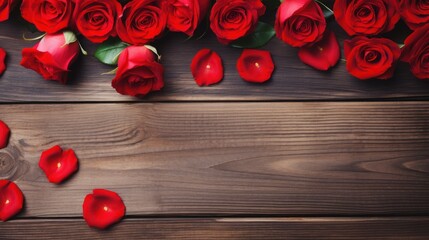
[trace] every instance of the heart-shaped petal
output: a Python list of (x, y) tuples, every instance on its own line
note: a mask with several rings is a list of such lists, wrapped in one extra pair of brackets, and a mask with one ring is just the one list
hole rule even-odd
[(83, 204), (83, 216), (88, 225), (95, 228), (104, 229), (121, 220), (125, 214), (125, 206), (120, 196), (115, 192), (103, 189), (94, 189), (92, 194), (88, 194), (85, 198)]
[(8, 144), (9, 139), (10, 135), (10, 130), (8, 126), (2, 121), (0, 119), (0, 149), (5, 148)]
[(269, 51), (263, 50), (248, 49), (244, 49), (241, 55), (237, 61), (236, 67), (239, 74), (241, 78), (245, 80), (250, 82), (261, 83), (266, 81), (270, 79), (275, 68), (273, 60)]
[(4, 49), (2, 48), (0, 48), (0, 77), (3, 74), (6, 69), (6, 62), (5, 64), (6, 53)]
[(64, 151), (60, 146), (56, 145), (56, 146), (44, 151), (41, 155), (39, 163), (39, 167), (44, 171), (49, 181), (53, 183), (60, 183), (77, 171), (78, 167), (78, 160), (73, 150), (69, 149)]
[(0, 180), (0, 221), (6, 221), (21, 211), (23, 204), (24, 198), (22, 192), (19, 188), (15, 183), (8, 180)]
[(219, 55), (215, 52), (209, 49), (201, 49), (194, 57), (191, 64), (191, 71), (194, 78), (196, 82), (199, 86), (206, 86), (218, 83), (222, 80), (224, 71), (222, 61)]

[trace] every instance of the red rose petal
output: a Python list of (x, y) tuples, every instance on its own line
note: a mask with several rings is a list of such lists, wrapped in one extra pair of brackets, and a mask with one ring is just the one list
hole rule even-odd
[(223, 77), (223, 66), (222, 61), (219, 55), (215, 52), (209, 49), (202, 49), (195, 55), (192, 61), (191, 66), (191, 71), (194, 78), (196, 82), (199, 86), (206, 86), (210, 85), (215, 84), (221, 81)]
[(322, 40), (309, 47), (304, 47), (299, 49), (298, 53), (298, 57), (299, 57), (301, 61), (316, 69), (321, 70), (327, 70), (331, 67), (335, 66), (340, 58), (340, 50), (339, 45), (334, 33), (331, 31), (326, 31), (324, 36)]
[(24, 198), (22, 192), (16, 184), (8, 180), (0, 180), (0, 221), (6, 221), (21, 211), (23, 204)]
[(7, 146), (9, 139), (10, 134), (10, 130), (8, 126), (2, 121), (0, 119), (0, 149), (5, 148)]
[(50, 149), (44, 151), (41, 155), (39, 163), (39, 167), (44, 171), (49, 181), (53, 183), (60, 183), (66, 179), (75, 172), (77, 171), (78, 167), (78, 160), (73, 150), (69, 149), (64, 151), (60, 146), (56, 145)]
[(95, 228), (104, 229), (121, 220), (125, 214), (125, 206), (120, 196), (115, 192), (103, 189), (94, 189), (92, 194), (88, 194), (85, 198), (83, 204), (83, 216), (88, 225)]
[(0, 48), (0, 75), (2, 75), (6, 69), (5, 59), (6, 57), (6, 53), (4, 49), (2, 48)]
[(236, 64), (237, 70), (241, 78), (245, 80), (250, 82), (261, 83), (266, 81), (270, 79), (274, 70), (275, 66), (269, 51), (263, 50), (248, 49), (244, 49)]

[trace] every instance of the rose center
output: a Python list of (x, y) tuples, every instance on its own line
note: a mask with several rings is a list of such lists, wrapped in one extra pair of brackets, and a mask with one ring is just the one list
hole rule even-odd
[(230, 11), (226, 16), (226, 21), (230, 23), (238, 23), (242, 21), (244, 17), (240, 10), (241, 9), (237, 9)]
[(144, 81), (141, 77), (134, 75), (133, 75), (129, 77), (128, 80), (128, 84), (134, 87), (136, 87), (142, 84)]
[(365, 51), (363, 56), (363, 58), (366, 62), (373, 63), (379, 62), (379, 61), (381, 57), (380, 53), (379, 52), (370, 50), (371, 51)]

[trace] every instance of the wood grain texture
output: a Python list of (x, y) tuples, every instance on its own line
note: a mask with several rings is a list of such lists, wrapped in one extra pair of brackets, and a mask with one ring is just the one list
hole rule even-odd
[(418, 218), (244, 218), (236, 218), (210, 219), (204, 218), (180, 219), (128, 219), (106, 231), (100, 231), (89, 228), (83, 220), (74, 219), (66, 220), (22, 220), (0, 223), (0, 238), (4, 240), (20, 239), (63, 239), (65, 235), (69, 239), (148, 239), (152, 240), (161, 239), (185, 239), (189, 240), (200, 239), (212, 240), (229, 239), (242, 239), (251, 240), (270, 239), (274, 240), (295, 239), (323, 239), (336, 240), (345, 239), (349, 240), (368, 239), (389, 240), (387, 239), (404, 240), (419, 239), (426, 240), (429, 236), (429, 218), (425, 217)]
[[(219, 215), (274, 215), (285, 216), (308, 215), (366, 215), (371, 214), (420, 215), (429, 214), (429, 107), (427, 102), (327, 103), (203, 103), (111, 104), (0, 105), (0, 117), (13, 129), (9, 146), (0, 152), (0, 178), (14, 179), (26, 195), (26, 209), (19, 217), (52, 217), (81, 216), (81, 206), (84, 196), (96, 188), (107, 188), (118, 192), (126, 202), (128, 215), (198, 216)], [(80, 161), (80, 171), (62, 185), (49, 184), (37, 165), (41, 151), (56, 144), (75, 149)]]
[[(235, 65), (242, 50), (224, 46), (217, 42), (213, 34), (209, 33), (206, 37), (200, 40), (185, 41), (185, 37), (179, 34), (171, 34), (156, 44), (162, 56), (162, 62), (166, 68), (165, 79), (165, 87), (162, 91), (146, 97), (143, 101), (226, 101), (249, 100), (253, 101), (264, 100), (289, 100), (352, 99), (429, 98), (429, 82), (416, 79), (411, 74), (408, 66), (404, 63), (400, 64), (393, 79), (386, 81), (362, 81), (355, 79), (348, 74), (342, 61), (333, 70), (326, 72), (321, 72), (314, 70), (300, 62), (297, 56), (297, 50), (286, 45), (278, 39), (273, 39), (268, 45), (262, 48), (270, 51), (276, 64), (276, 70), (271, 80), (265, 84), (253, 84), (245, 82), (238, 76)], [(9, 55), (7, 61), (8, 69), (4, 75), (0, 77), (0, 102), (30, 102), (39, 101), (43, 102), (118, 101), (140, 101), (134, 98), (117, 94), (110, 84), (113, 75), (100, 75), (114, 68), (100, 63), (92, 56), (81, 57), (75, 65), (68, 85), (63, 85), (50, 81), (45, 81), (36, 73), (20, 66), (22, 48), (32, 46), (36, 42), (27, 42), (21, 39), (26, 30), (19, 21), (11, 21), (0, 23), (0, 46), (6, 49)], [(210, 48), (218, 52), (223, 60), (225, 68), (225, 78), (220, 84), (209, 87), (198, 87), (193, 80), (189, 65), (195, 53), (201, 48)], [(331, 28), (335, 30), (342, 44), (347, 35), (335, 23), (331, 23)], [(83, 45), (92, 55), (96, 46), (84, 41)], [(405, 31), (397, 30), (402, 33)]]

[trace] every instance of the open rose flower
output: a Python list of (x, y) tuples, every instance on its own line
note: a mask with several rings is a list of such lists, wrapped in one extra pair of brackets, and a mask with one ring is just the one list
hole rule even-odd
[(357, 36), (350, 40), (344, 40), (344, 50), (347, 63), (346, 62), (346, 67), (350, 74), (362, 80), (373, 78), (382, 79), (387, 79), (392, 77), (398, 60), (401, 54), (401, 51), (398, 45), (394, 42), (385, 38), (369, 38), (362, 36)]
[(200, 49), (194, 57), (191, 64), (191, 72), (196, 82), (200, 86), (206, 86), (218, 83), (222, 80), (224, 71), (222, 61), (219, 55), (215, 52), (209, 49)]
[(0, 180), (0, 221), (6, 221), (20, 212), (23, 206), (24, 198), (22, 192), (19, 188), (15, 183), (8, 180)]
[(4, 49), (2, 48), (0, 48), (0, 77), (3, 74), (6, 69), (6, 65), (5, 61), (6, 59), (6, 55), (7, 55)]
[(116, 0), (105, 0), (101, 1), (95, 0), (76, 0), (76, 6), (74, 10), (73, 16), (73, 20), (78, 31), (89, 40), (95, 43), (100, 43), (106, 40), (111, 36), (116, 36), (115, 23), (118, 17), (122, 10), (122, 5)]
[(119, 36), (123, 41), (134, 45), (142, 45), (153, 41), (163, 33), (167, 24), (167, 15), (168, 17), (167, 5), (165, 1), (157, 0), (132, 0), (125, 5), (122, 13), (117, 22), (116, 29)]
[(66, 0), (23, 0), (21, 6), (21, 14), (23, 18), (29, 22), (34, 24), (39, 31), (49, 33), (55, 33), (68, 27), (70, 23), (73, 9), (74, 5), (74, 1)]
[(392, 30), (400, 18), (398, 7), (398, 0), (370, 0), (372, 1), (364, 0), (336, 0), (333, 7), (335, 18), (338, 23), (350, 36), (357, 35), (377, 35)]
[(211, 9), (210, 20), (210, 26), (212, 30), (216, 35), (219, 41), (224, 44), (228, 44), (233, 41), (243, 37), (253, 32), (257, 25), (260, 16), (262, 16), (265, 12), (266, 8), (260, 0), (217, 0)]
[(177, 32), (183, 32), (189, 36), (193, 36), (194, 32), (200, 23), (204, 18), (209, 8), (210, 0), (167, 0), (168, 10), (168, 20), (167, 25), (170, 31)]
[(44, 171), (50, 183), (60, 183), (71, 176), (75, 172), (78, 170), (78, 160), (73, 150), (69, 149), (64, 151), (60, 146), (56, 145), (56, 146), (42, 152), (39, 163), (39, 167)]
[(115, 77), (112, 81), (112, 87), (115, 88), (118, 93), (131, 96), (142, 97), (153, 91), (159, 91), (164, 85), (163, 76), (164, 70), (163, 66), (157, 61), (158, 57), (152, 50), (145, 46), (130, 46), (123, 50), (120, 55), (118, 61), (118, 69)]
[(0, 120), (0, 149), (7, 147), (9, 140), (10, 134), (10, 130), (8, 126), (4, 122)]
[(120, 196), (115, 192), (103, 189), (94, 189), (92, 194), (88, 194), (85, 198), (83, 204), (83, 216), (85, 220), (89, 226), (101, 229), (105, 229), (113, 224), (118, 222), (124, 217), (125, 213), (125, 206)]
[(417, 78), (422, 79), (429, 79), (429, 24), (428, 24), (416, 30), (405, 39), (405, 45), (402, 50), (401, 60), (407, 62), (411, 65), (411, 71)]
[(11, 11), (14, 6), (18, 1), (19, 0), (0, 0), (0, 22), (4, 21), (9, 19), (9, 16)]
[(325, 71), (332, 67), (336, 65), (340, 58), (340, 49), (339, 44), (336, 38), (334, 33), (331, 31), (326, 31), (323, 38), (319, 41), (311, 46), (305, 47), (300, 48), (298, 52), (298, 56), (302, 62), (316, 69)]
[(274, 27), (276, 32), (277, 37), (293, 47), (300, 47), (309, 45), (320, 40), (321, 39), (326, 28), (326, 21), (320, 6), (313, 0), (288, 0), (282, 2), (277, 11), (275, 23)]
[(64, 84), (68, 81), (67, 80), (70, 64), (78, 57), (79, 51), (79, 43), (78, 43), (75, 35), (71, 32), (63, 32), (65, 33), (48, 34), (38, 43), (33, 48), (24, 48), (22, 51), (22, 57), (21, 65), (37, 72), (44, 78), (47, 80), (51, 80), (58, 81)]
[(399, 10), (402, 17), (402, 18), (411, 29), (416, 29), (425, 25), (429, 24), (429, 1), (425, 0), (400, 0)]
[(266, 81), (270, 79), (275, 68), (275, 66), (269, 51), (263, 50), (248, 49), (244, 49), (240, 57), (238, 58), (236, 66), (238, 72), (241, 78), (245, 80), (250, 82), (261, 83)]

